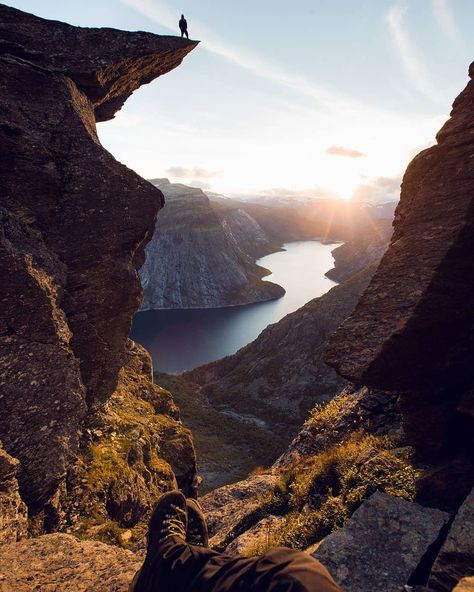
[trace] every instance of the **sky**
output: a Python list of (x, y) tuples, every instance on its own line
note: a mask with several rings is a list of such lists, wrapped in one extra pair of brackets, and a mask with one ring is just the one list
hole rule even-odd
[(412, 156), (435, 142), (435, 135), (449, 115), (453, 100), (466, 85), (468, 64), (474, 60), (474, 0), (156, 0), (82, 0), (78, 3), (55, 0), (6, 0), (9, 5), (41, 16), (77, 25), (151, 31), (158, 34), (179, 34), (178, 21), (182, 12), (187, 18), (190, 37), (202, 41), (177, 69), (136, 91), (113, 120), (97, 125), (101, 142), (116, 158), (146, 178), (161, 177), (232, 196), (248, 195), (330, 197), (376, 200), (397, 199), (402, 175)]

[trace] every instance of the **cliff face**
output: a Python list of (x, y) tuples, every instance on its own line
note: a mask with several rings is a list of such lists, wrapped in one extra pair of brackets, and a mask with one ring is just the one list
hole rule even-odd
[[(472, 428), (472, 390), (474, 362), (473, 332), (474, 322), (474, 199), (473, 194), (474, 152), (474, 81), (471, 80), (454, 104), (451, 116), (437, 136), (437, 145), (422, 152), (410, 163), (403, 180), (400, 203), (397, 209), (392, 240), (371, 283), (354, 311), (333, 336), (327, 349), (327, 360), (338, 372), (356, 383), (403, 392), (403, 400), (405, 428), (419, 447), (428, 450), (469, 448), (469, 432)], [(474, 76), (474, 66), (470, 65), (470, 76)]]
[(160, 191), (118, 162), (99, 144), (95, 122), (110, 119), (135, 89), (177, 66), (196, 43), (176, 38), (112, 30), (82, 29), (56, 22), (47, 21), (2, 5), (0, 9), (0, 58), (2, 73), (0, 96), (0, 176), (3, 182), (0, 209), (0, 265), (2, 274), (0, 324), (0, 437), (7, 452), (21, 461), (18, 476), (22, 496), (33, 516), (55, 506), (56, 518), (59, 493), (79, 445), (81, 425), (88, 414), (111, 396), (117, 385), (119, 370), (128, 361), (127, 338), (133, 315), (142, 297), (137, 271), (144, 259), (144, 247), (153, 232), (155, 216), (164, 199)]
[(208, 308), (246, 304), (278, 298), (284, 294), (284, 289), (270, 282), (264, 282), (260, 279), (266, 274), (266, 270), (257, 266), (250, 257), (241, 251), (232, 236), (224, 230), (223, 225), (211, 206), (208, 198), (201, 190), (178, 184), (171, 184), (166, 180), (153, 181), (165, 195), (166, 205), (157, 220), (156, 230), (146, 250), (146, 261), (140, 272), (144, 293), (143, 310), (165, 308)]

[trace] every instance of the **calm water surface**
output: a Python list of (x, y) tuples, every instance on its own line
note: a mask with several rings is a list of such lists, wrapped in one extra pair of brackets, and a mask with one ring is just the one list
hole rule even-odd
[(336, 245), (323, 244), (318, 241), (302, 241), (284, 244), (286, 250), (263, 257), (257, 263), (273, 272), (264, 279), (280, 284), (286, 291), (286, 295), (275, 301), (236, 307), (213, 309), (185, 309), (148, 311), (135, 314), (131, 337), (146, 347), (153, 357), (155, 369), (169, 373), (177, 373), (194, 368), (233, 353), (256, 338), (265, 327), (299, 308), (310, 300), (327, 292), (336, 283), (325, 277), (324, 273), (333, 267), (332, 251)]

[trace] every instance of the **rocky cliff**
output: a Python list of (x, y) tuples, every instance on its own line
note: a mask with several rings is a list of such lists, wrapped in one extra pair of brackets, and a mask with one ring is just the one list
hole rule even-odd
[[(437, 135), (437, 145), (422, 152), (410, 163), (403, 180), (400, 203), (397, 209), (391, 242), (372, 281), (353, 312), (331, 339), (326, 356), (328, 361), (340, 374), (357, 383), (402, 392), (405, 429), (420, 450), (448, 454), (473, 449), (473, 435), (472, 387), (474, 375), (474, 262), (471, 255), (474, 244), (474, 217), (473, 178), (474, 81), (471, 81), (454, 103), (450, 118)], [(469, 75), (474, 76), (473, 64)]]
[(221, 221), (212, 208), (208, 198), (201, 190), (179, 184), (171, 184), (166, 179), (152, 181), (165, 195), (166, 203), (157, 220), (155, 232), (146, 250), (146, 260), (140, 272), (144, 293), (142, 310), (168, 308), (210, 308), (245, 304), (278, 298), (284, 294), (284, 288), (260, 279), (269, 272), (255, 264), (252, 258), (241, 250), (231, 233), (224, 228)]
[[(306, 550), (325, 564), (345, 590), (374, 592), (407, 589), (428, 592), (449, 592), (454, 589), (469, 589), (469, 577), (474, 574), (473, 370), (474, 274), (472, 254), (474, 231), (473, 217), (474, 85), (472, 79), (454, 104), (451, 117), (438, 134), (438, 144), (416, 156), (405, 174), (391, 242), (357, 306), (330, 338), (324, 356), (341, 375), (355, 384), (338, 394), (327, 406), (316, 406), (301, 431), (271, 469), (244, 482), (248, 497), (241, 495), (243, 482), (209, 493), (202, 503), (212, 517), (211, 534), (215, 547), (253, 554), (278, 543)], [(238, 514), (221, 501), (239, 497)]]
[[(141, 289), (137, 271), (144, 261), (144, 248), (153, 231), (156, 214), (163, 203), (161, 191), (115, 160), (99, 143), (95, 122), (111, 119), (134, 89), (175, 68), (197, 42), (145, 33), (130, 33), (109, 29), (84, 29), (41, 19), (0, 4), (0, 56), (2, 75), (0, 94), (0, 174), (2, 185), (0, 208), (0, 265), (2, 274), (0, 324), (0, 437), (7, 453), (19, 461), (17, 472), (20, 495), (29, 508), (31, 529), (39, 531), (61, 527), (69, 510), (69, 479), (78, 464), (92, 462), (89, 446), (95, 446), (88, 427), (107, 413), (116, 413), (117, 397), (134, 397), (169, 428), (160, 430), (161, 454), (155, 429), (148, 430), (137, 452), (137, 466), (149, 445), (152, 465), (158, 463), (165, 477), (156, 480), (156, 490), (168, 488), (176, 481), (171, 466), (176, 452), (165, 453), (167, 434), (184, 448), (189, 462), (182, 482), (192, 489), (194, 457), (188, 433), (180, 426), (174, 406), (154, 403), (151, 370), (134, 371), (139, 386), (134, 390), (123, 385), (133, 359), (143, 358), (127, 341), (132, 317), (141, 300)], [(125, 464), (133, 465), (132, 452), (123, 448), (116, 453)], [(115, 418), (116, 432), (126, 431), (130, 417)], [(131, 497), (117, 486), (113, 498)], [(12, 483), (13, 469), (6, 470), (7, 481)], [(115, 438), (100, 424), (104, 437)], [(150, 466), (141, 472), (150, 475)]]

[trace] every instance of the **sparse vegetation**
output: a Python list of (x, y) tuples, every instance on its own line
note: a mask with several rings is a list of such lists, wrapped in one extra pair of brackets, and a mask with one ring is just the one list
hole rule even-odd
[(81, 538), (91, 538), (124, 547), (130, 547), (144, 535), (149, 514), (160, 494), (175, 487), (176, 481), (172, 466), (177, 462), (185, 463), (188, 457), (191, 465), (193, 456), (192, 444), (188, 430), (166, 413), (157, 411), (170, 409), (169, 393), (153, 385), (146, 376), (128, 367), (121, 371), (118, 386), (112, 397), (96, 415), (92, 425), (88, 429), (91, 438), (83, 448), (70, 481), (70, 514), (71, 532)]
[[(412, 501), (416, 492), (415, 487), (418, 471), (411, 466), (409, 459), (393, 455), (389, 448), (394, 445), (389, 438), (369, 435), (360, 430), (353, 433), (344, 440), (314, 455), (301, 459), (283, 471), (272, 493), (260, 499), (263, 515), (275, 514), (286, 515), (285, 521), (272, 534), (268, 541), (260, 542), (249, 550), (249, 554), (259, 553), (272, 546), (279, 545), (302, 549), (316, 542), (343, 524), (364, 500), (377, 490)], [(318, 421), (332, 422), (334, 407), (328, 411), (320, 409)]]

